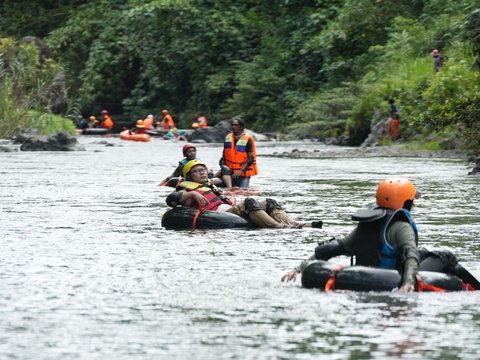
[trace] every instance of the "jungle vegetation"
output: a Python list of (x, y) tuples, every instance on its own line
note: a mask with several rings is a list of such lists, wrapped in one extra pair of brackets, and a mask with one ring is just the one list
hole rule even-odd
[[(444, 138), (455, 138), (459, 146), (473, 153), (480, 153), (479, 92), (480, 36), (480, 0), (223, 0), (108, 0), (86, 1), (49, 0), (38, 2), (22, 0), (4, 0), (0, 6), (0, 135), (11, 134), (12, 123), (26, 125), (37, 119), (54, 117), (46, 93), (59, 74), (64, 74), (68, 87), (69, 106), (62, 115), (71, 118), (97, 113), (104, 107), (120, 117), (134, 120), (149, 113), (158, 114), (167, 107), (182, 127), (189, 127), (197, 111), (205, 111), (211, 123), (238, 115), (243, 116), (249, 127), (259, 131), (281, 131), (294, 136), (324, 139), (331, 136), (347, 136), (350, 145), (358, 145), (367, 136), (374, 114), (388, 114), (388, 98), (395, 99), (401, 115), (401, 133), (404, 138), (437, 144)], [(29, 45), (13, 46), (25, 36), (35, 36), (47, 43), (53, 55), (43, 63), (37, 50)], [(433, 70), (432, 49), (439, 49), (444, 58), (444, 65), (438, 73)]]

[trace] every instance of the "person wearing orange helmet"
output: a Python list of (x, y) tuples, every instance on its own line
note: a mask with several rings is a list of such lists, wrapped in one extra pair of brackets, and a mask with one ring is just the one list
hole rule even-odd
[(402, 278), (399, 290), (403, 292), (411, 292), (415, 290), (416, 275), (419, 270), (449, 273), (459, 277), (464, 283), (469, 284), (475, 289), (480, 289), (480, 283), (465, 269), (458, 262), (453, 254), (447, 251), (431, 251), (417, 248), (418, 242), (418, 233), (416, 224), (410, 212), (413, 206), (414, 200), (420, 198), (420, 193), (409, 179), (401, 177), (391, 177), (379, 182), (376, 193), (376, 207), (358, 210), (351, 218), (359, 223), (354, 230), (343, 239), (333, 239), (327, 242), (321, 243), (316, 247), (314, 255), (304, 261), (296, 267), (282, 276), (281, 281), (295, 280), (298, 273), (302, 272), (312, 260), (327, 260), (340, 255), (355, 256), (356, 265), (398, 270), (401, 274)]

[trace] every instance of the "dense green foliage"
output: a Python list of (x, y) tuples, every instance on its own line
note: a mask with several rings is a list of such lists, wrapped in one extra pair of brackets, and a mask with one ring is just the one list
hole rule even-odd
[(0, 39), (0, 137), (10, 137), (16, 134), (22, 129), (34, 127), (47, 134), (59, 129), (63, 129), (74, 133), (74, 127), (72, 122), (62, 117), (52, 114), (53, 101), (55, 97), (56, 85), (62, 75), (61, 70), (50, 58), (42, 62), (37, 46), (30, 44), (15, 44), (12, 39)]
[[(431, 140), (448, 136), (464, 140), (461, 145), (473, 152), (480, 152), (480, 132), (476, 121), (479, 102), (480, 0), (281, 0), (224, 0), (148, 0), (48, 1), (36, 2), (6, 0), (0, 7), (0, 33), (15, 38), (30, 35), (42, 37), (54, 52), (54, 59), (65, 68), (69, 81), (70, 97), (82, 105), (84, 116), (108, 107), (114, 113), (133, 119), (168, 108), (182, 126), (189, 126), (196, 111), (205, 111), (211, 123), (237, 115), (243, 116), (249, 126), (259, 130), (283, 130), (302, 137), (348, 136), (350, 144), (358, 144), (367, 136), (375, 112), (387, 113), (387, 98), (395, 98), (401, 114), (401, 132), (404, 138), (421, 137)], [(435, 73), (430, 52), (437, 47), (447, 59), (440, 72)]]

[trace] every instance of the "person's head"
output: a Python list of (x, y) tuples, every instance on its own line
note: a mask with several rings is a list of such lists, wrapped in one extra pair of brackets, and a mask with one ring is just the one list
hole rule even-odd
[(237, 135), (241, 134), (243, 132), (245, 125), (244, 120), (239, 117), (234, 117), (232, 121), (232, 129), (234, 134)]
[(136, 127), (139, 128), (145, 128), (144, 121), (141, 119), (140, 119), (136, 121)]
[(208, 170), (205, 163), (198, 160), (191, 160), (184, 166), (183, 171), (183, 176), (185, 180), (197, 182), (202, 184), (208, 181)]
[(431, 53), (431, 54), (433, 57), (437, 57), (441, 54), (440, 53), (438, 49), (434, 49)]
[(201, 126), (200, 125), (198, 122), (194, 122), (193, 124), (192, 122), (192, 128), (197, 129)]
[(89, 119), (91, 121), (95, 121), (96, 119), (96, 117), (94, 116), (90, 116)]
[(396, 101), (392, 98), (391, 98), (387, 101), (391, 104), (394, 104), (395, 102)]
[(189, 143), (186, 143), (182, 148), (182, 152), (184, 156), (190, 160), (194, 160), (196, 157), (196, 148), (193, 144)]
[(152, 114), (150, 114), (146, 117), (150, 119), (154, 119), (154, 115)]
[(402, 209), (411, 210), (414, 200), (420, 198), (420, 193), (415, 187), (411, 181), (402, 177), (390, 177), (381, 181), (377, 189), (376, 196), (377, 205), (384, 208), (391, 209)]
[(168, 110), (164, 109), (163, 111), (162, 109), (162, 114), (164, 115), (168, 114)]
[(108, 115), (108, 111), (104, 109), (104, 110), (101, 111), (101, 114), (106, 115)]

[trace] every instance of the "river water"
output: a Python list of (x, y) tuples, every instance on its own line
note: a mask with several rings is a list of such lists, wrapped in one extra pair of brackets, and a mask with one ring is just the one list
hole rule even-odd
[[(0, 243), (3, 255), (0, 270), (0, 359), (479, 359), (480, 337), (480, 292), (438, 293), (326, 293), (301, 288), (300, 282), (284, 284), (279, 281), (283, 274), (312, 253), (317, 241), (345, 235), (353, 226), (350, 216), (356, 209), (373, 205), (376, 184), (387, 175), (403, 175), (412, 179), (423, 194), (413, 212), (418, 224), (422, 244), (430, 248), (446, 248), (456, 253), (465, 267), (480, 278), (480, 177), (467, 176), (468, 168), (462, 160), (435, 158), (358, 157), (352, 149), (329, 147), (314, 143), (287, 143), (273, 142), (257, 144), (260, 174), (250, 182), (260, 196), (275, 197), (298, 220), (324, 220), (324, 229), (265, 230), (167, 231), (161, 227), (161, 216), (167, 209), (164, 199), (171, 189), (157, 185), (177, 165), (183, 144), (154, 139), (148, 144), (85, 136), (78, 139), (87, 149), (82, 152), (26, 152), (0, 153), (1, 218)], [(221, 144), (198, 145), (198, 156), (215, 168), (221, 153)], [(288, 155), (294, 149), (316, 151), (319, 158), (294, 158)], [(339, 257), (336, 262), (347, 265), (348, 259)]]

